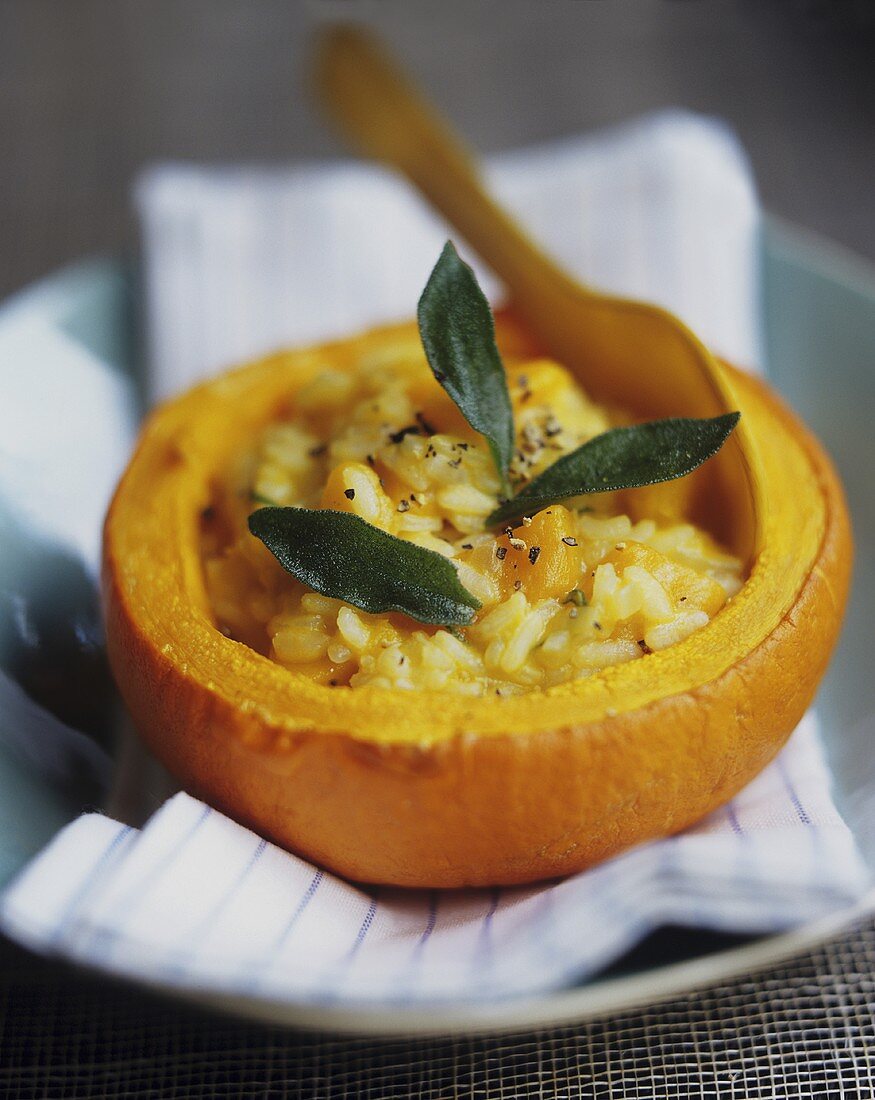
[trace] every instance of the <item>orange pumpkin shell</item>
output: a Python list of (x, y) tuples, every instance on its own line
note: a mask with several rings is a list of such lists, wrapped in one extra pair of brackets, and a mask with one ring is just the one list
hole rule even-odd
[[(310, 351), (285, 353), (211, 381), (153, 412), (107, 516), (104, 546), (104, 594), (109, 657), (122, 695), (145, 742), (188, 790), (288, 849), (353, 880), (418, 887), (524, 883), (575, 872), (637, 843), (682, 830), (729, 799), (773, 758), (810, 703), (837, 636), (849, 579), (852, 542), (842, 489), (823, 449), (767, 386), (725, 365), (720, 381), (742, 413), (748, 460), (727, 453), (735, 476), (702, 473), (698, 486), (702, 515), (742, 515), (742, 492), (755, 499), (757, 530), (748, 578), (741, 591), (707, 626), (679, 644), (583, 680), (516, 697), (475, 699), (439, 693), (332, 689), (288, 670), (218, 630), (205, 592), (199, 520), (225, 482), (233, 460), (270, 421), (281, 415), (319, 362), (349, 368), (362, 349), (379, 349), (416, 331), (403, 325)], [(498, 327), (505, 344), (521, 338), (506, 319)]]

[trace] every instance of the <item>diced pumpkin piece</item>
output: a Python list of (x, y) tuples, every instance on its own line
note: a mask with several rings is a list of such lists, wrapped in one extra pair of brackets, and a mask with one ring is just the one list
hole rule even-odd
[(515, 590), (522, 590), (531, 604), (544, 599), (562, 597), (575, 587), (581, 572), (582, 552), (574, 536), (575, 526), (572, 514), (560, 505), (554, 505), (536, 514), (528, 525), (523, 525), (501, 536), (493, 543), (485, 543), (461, 554), (460, 558), (497, 582), (502, 600)]

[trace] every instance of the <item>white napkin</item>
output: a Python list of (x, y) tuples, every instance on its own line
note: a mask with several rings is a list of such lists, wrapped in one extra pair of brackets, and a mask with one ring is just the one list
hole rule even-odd
[[(856, 903), (871, 879), (832, 800), (813, 715), (806, 718), (776, 762), (727, 806), (681, 836), (649, 844), (563, 882), (522, 889), (414, 892), (358, 889), (260, 839), (184, 793), (169, 799), (140, 832), (93, 813), (70, 824), (0, 899), (1, 927), (22, 942), (119, 973), (193, 989), (210, 989), (290, 1001), (413, 1001), (519, 995), (562, 986), (599, 971), (653, 928), (667, 922), (742, 932), (781, 930)], [(373, 168), (346, 166), (288, 170), (168, 167), (152, 171), (138, 190), (145, 237), (155, 394), (170, 392), (219, 367), (283, 343), (313, 340), (409, 313), (448, 231), (398, 182)], [(676, 310), (718, 350), (742, 363), (757, 364), (757, 207), (746, 163), (734, 140), (719, 123), (671, 113), (605, 135), (498, 158), (489, 173), (497, 192), (572, 271), (603, 286), (657, 300)]]
[(850, 834), (831, 802), (813, 719), (803, 722), (783, 756), (729, 805), (679, 837), (640, 847), (585, 873), (545, 887), (460, 891), (361, 890), (274, 846), (184, 793), (174, 796), (139, 832), (97, 814), (86, 815), (67, 827), (7, 892), (2, 904), (3, 929), (24, 944), (118, 973), (187, 989), (216, 990), (283, 1001), (331, 1003), (341, 999), (390, 1003), (454, 999), (482, 999), (534, 993), (572, 983), (602, 968), (652, 929), (669, 922), (731, 931), (764, 932), (791, 927), (857, 901), (868, 881)]
[[(399, 178), (370, 165), (340, 164), (281, 170), (163, 165), (145, 175), (137, 191), (143, 226), (153, 393), (160, 398), (220, 369), (284, 345), (313, 343), (382, 322), (412, 317), (419, 294), (447, 236), (455, 234)], [(578, 138), (497, 157), (487, 165), (487, 176), (497, 195), (568, 270), (602, 288), (651, 300), (673, 309), (716, 350), (751, 368), (760, 362), (758, 320), (758, 208), (750, 173), (736, 140), (720, 123), (670, 111), (592, 138)], [(492, 299), (499, 287), (495, 280), (468, 254)]]

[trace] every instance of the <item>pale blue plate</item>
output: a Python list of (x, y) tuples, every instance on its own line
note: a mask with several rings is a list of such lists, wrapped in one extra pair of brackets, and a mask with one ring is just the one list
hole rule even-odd
[[(868, 861), (875, 864), (875, 677), (872, 673), (872, 623), (875, 612), (875, 496), (871, 483), (875, 444), (875, 270), (836, 247), (769, 220), (764, 230), (762, 251), (765, 336), (769, 376), (821, 438), (835, 458), (848, 493), (855, 529), (857, 553), (854, 587), (842, 642), (819, 698), (823, 734), (834, 771), (837, 800)], [(84, 660), (83, 668), (100, 685), (102, 673), (94, 645), (99, 627), (95, 597), (86, 583), (38, 555), (0, 508), (0, 667), (16, 661), (15, 675), (36, 659), (36, 674), (29, 680), (47, 690), (58, 670), (50, 664)], [(455, 1030), (459, 1028), (534, 1026), (647, 1002), (710, 979), (764, 964), (841, 926), (842, 915), (821, 928), (768, 938), (768, 943), (720, 951), (704, 959), (666, 966), (641, 975), (614, 977), (528, 1005), (509, 1006), (490, 1017), (424, 1021), (424, 1030)], [(120, 263), (95, 261), (76, 265), (25, 290), (0, 310), (0, 326), (20, 308), (35, 309), (118, 370), (137, 377), (136, 302), (131, 275)], [(12, 743), (10, 713), (0, 713), (0, 886), (68, 820), (100, 799), (100, 784), (83, 769), (77, 782), (52, 780)], [(22, 583), (25, 618), (47, 626), (41, 602), (62, 584), (65, 622), (57, 627), (71, 638), (70, 646), (42, 659), (38, 648), (28, 651), (22, 628)], [(305, 1019), (291, 1007), (280, 1013), (265, 1005), (233, 1003), (235, 1010), (292, 1022), (335, 1026), (356, 1030), (396, 1030), (405, 1024), (378, 1013), (368, 1018)], [(96, 710), (89, 719), (94, 727), (102, 724)]]

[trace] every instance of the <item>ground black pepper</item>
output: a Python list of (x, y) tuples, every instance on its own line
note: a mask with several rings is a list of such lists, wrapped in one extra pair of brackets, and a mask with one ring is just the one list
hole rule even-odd
[(400, 444), (406, 436), (412, 434), (421, 435), (421, 430), (419, 424), (412, 424), (390, 434), (389, 439), (392, 444)]

